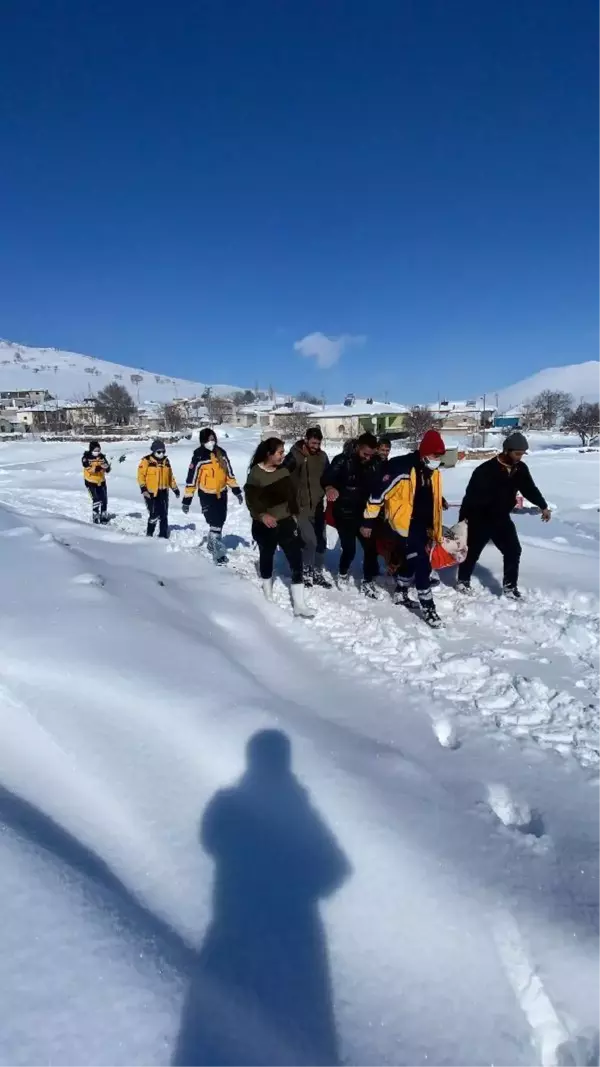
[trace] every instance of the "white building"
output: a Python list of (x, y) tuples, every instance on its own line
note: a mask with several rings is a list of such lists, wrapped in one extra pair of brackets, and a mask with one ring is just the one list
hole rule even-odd
[(460, 430), (473, 432), (481, 426), (489, 424), (493, 419), (496, 407), (486, 402), (485, 407), (482, 398), (457, 401), (442, 400), (426, 406), (440, 424), (442, 429)]
[(408, 409), (405, 405), (393, 402), (383, 402), (370, 399), (358, 399), (339, 405), (326, 405), (315, 413), (314, 420), (321, 428), (325, 437), (330, 440), (344, 440), (368, 432), (378, 435), (389, 433), (393, 436), (402, 436), (404, 419)]

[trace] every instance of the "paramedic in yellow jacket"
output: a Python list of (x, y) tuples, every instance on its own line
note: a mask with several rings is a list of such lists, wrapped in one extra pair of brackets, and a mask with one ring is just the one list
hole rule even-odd
[(157, 438), (152, 444), (151, 453), (142, 458), (138, 467), (137, 478), (148, 509), (147, 537), (153, 537), (157, 523), (159, 527), (159, 537), (169, 539), (168, 515), (169, 489), (173, 491), (176, 497), (180, 497), (180, 491), (177, 485), (169, 460), (166, 455), (165, 443)]
[[(391, 459), (381, 469), (378, 483), (367, 504), (362, 532), (367, 537), (371, 536), (373, 526), (383, 506), (387, 525), (400, 541), (405, 561), (396, 576), (397, 585), (394, 600), (412, 609), (421, 607), (425, 620), (431, 626), (437, 627), (442, 624), (435, 607), (431, 590), (431, 568), (429, 556), (429, 542), (442, 542), (442, 511), (447, 506), (443, 497), (439, 467), (446, 448), (437, 430), (429, 430), (422, 439), (418, 451)], [(408, 590), (413, 581), (416, 586), (419, 603), (410, 598)]]
[(184, 512), (188, 514), (195, 491), (197, 493), (204, 517), (209, 527), (208, 548), (216, 563), (222, 564), (228, 561), (221, 538), (227, 514), (227, 505), (228, 489), (231, 489), (241, 505), (244, 496), (235, 478), (229, 459), (225, 450), (218, 446), (216, 432), (211, 428), (204, 428), (199, 435), (200, 445), (193, 453), (188, 472), (182, 507)]
[(93, 524), (108, 523), (106, 474), (111, 470), (110, 464), (101, 449), (100, 443), (95, 440), (91, 440), (88, 449), (83, 453), (82, 462), (84, 481), (92, 502), (92, 508)]

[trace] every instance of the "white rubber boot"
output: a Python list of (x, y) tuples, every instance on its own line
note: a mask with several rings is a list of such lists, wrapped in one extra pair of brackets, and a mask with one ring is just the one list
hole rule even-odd
[(306, 605), (304, 597), (305, 596), (303, 584), (293, 584), (291, 587), (291, 597), (295, 616), (310, 619), (314, 618), (314, 613)]
[(273, 600), (273, 578), (266, 579), (262, 579), (262, 588), (264, 596), (267, 601), (272, 602)]

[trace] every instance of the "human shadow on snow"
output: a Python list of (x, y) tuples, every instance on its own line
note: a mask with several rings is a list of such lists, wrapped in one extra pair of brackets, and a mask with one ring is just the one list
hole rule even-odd
[(124, 935), (140, 945), (140, 953), (162, 971), (166, 964), (189, 982), (172, 1064), (335, 1064), (339, 1063), (325, 932), (318, 910), (319, 901), (334, 893), (350, 874), (350, 864), (290, 768), (291, 752), (288, 736), (277, 731), (262, 731), (248, 742), (248, 769), (237, 784), (216, 794), (208, 805), (201, 823), (201, 841), (215, 861), (214, 913), (199, 952), (133, 894), (102, 858), (33, 804), (0, 786), (0, 823), (67, 867), (70, 878), (84, 886), (87, 899), (115, 921)]
[(478, 563), (474, 570), (474, 574), (485, 588), (494, 595), (501, 597), (503, 593), (502, 585), (488, 568)]
[(311, 804), (309, 796), (291, 770), (291, 746), (286, 733), (267, 729), (255, 734), (247, 745), (247, 769), (237, 784), (216, 793), (207, 806), (200, 825), (200, 841), (215, 863), (212, 919), (201, 948), (184, 1007), (176, 1052), (173, 1061), (174, 1066), (199, 1065), (339, 1064), (325, 930), (319, 912), (319, 902), (334, 893), (350, 875), (351, 867), (334, 836)]
[(250, 542), (246, 539), (236, 534), (227, 534), (222, 538), (225, 549), (234, 550), (241, 546), (248, 548), (250, 547)]

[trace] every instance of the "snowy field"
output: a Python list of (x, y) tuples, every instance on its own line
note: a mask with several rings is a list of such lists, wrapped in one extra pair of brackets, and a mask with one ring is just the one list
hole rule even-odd
[[(293, 620), (283, 565), (274, 606), (264, 602), (259, 589), (247, 510), (232, 500), (226, 534), (230, 566), (217, 571), (205, 553), (205, 528), (196, 500), (187, 518), (171, 498), (172, 539), (166, 543), (145, 540), (142, 503), (135, 477), (140, 445), (108, 446), (109, 455), (127, 454), (109, 479), (110, 528), (93, 528), (81, 477), (79, 444), (0, 443), (1, 696), (0, 741), (0, 886), (4, 908), (0, 937), (0, 1062), (6, 1064), (589, 1064), (598, 1062), (598, 755), (597, 704), (599, 487), (598, 454), (546, 448), (529, 457), (534, 476), (556, 511), (548, 527), (526, 509), (516, 519), (524, 548), (521, 605), (500, 599), (501, 560), (490, 547), (481, 558), (474, 600), (459, 599), (447, 583), (436, 597), (446, 627), (436, 633), (387, 598), (373, 605), (355, 590), (310, 591), (315, 621)], [(225, 445), (241, 482), (255, 438), (251, 431), (231, 430)], [(468, 463), (444, 474), (445, 496), (458, 504), (473, 465)], [(187, 441), (169, 450), (179, 484), (184, 481), (192, 445)], [(247, 743), (269, 727), (291, 746), (291, 770), (286, 770), (275, 736)], [(333, 535), (327, 564), (338, 557)]]

